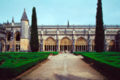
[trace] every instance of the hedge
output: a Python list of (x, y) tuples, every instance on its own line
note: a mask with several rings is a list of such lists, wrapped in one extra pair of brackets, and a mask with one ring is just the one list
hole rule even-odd
[(44, 52), (36, 53), (36, 54), (31, 52), (29, 53), (19, 52), (21, 53), (12, 52), (14, 53), (1, 53), (0, 56), (0, 62), (1, 60), (0, 64), (1, 62), (0, 67), (0, 73), (2, 73), (0, 76), (1, 79), (2, 77), (5, 78), (5, 77), (10, 78), (14, 77), (20, 74), (25, 71), (39, 62), (43, 61), (43, 60), (47, 59), (50, 53), (42, 53)]
[(77, 52), (78, 53), (75, 52), (74, 54), (79, 54), (89, 58), (96, 61), (100, 63), (103, 63), (111, 66), (116, 68), (120, 68), (120, 52), (103, 52), (99, 53), (95, 52), (85, 52), (87, 53)]
[(58, 52), (51, 51), (48, 51), (44, 52), (3, 52), (3, 54), (4, 54), (8, 53), (6, 54), (13, 53), (30, 53), (28, 54), (33, 53), (35, 53), (33, 54), (38, 53), (43, 53), (41, 54), (46, 53), (56, 55), (60, 53)]

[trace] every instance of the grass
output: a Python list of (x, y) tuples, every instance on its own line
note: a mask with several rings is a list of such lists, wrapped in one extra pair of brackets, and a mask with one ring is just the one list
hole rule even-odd
[(78, 55), (79, 54), (89, 58), (96, 61), (100, 63), (103, 63), (113, 67), (118, 68), (120, 69), (120, 52), (103, 52), (99, 53), (95, 52), (75, 52), (73, 53)]
[(2, 73), (0, 76), (1, 77), (6, 77), (6, 75), (9, 79), (9, 77), (13, 77), (16, 76), (30, 68), (40, 62), (46, 59), (47, 59), (50, 54), (56, 55), (59, 53), (57, 52), (7, 52), (3, 53), (0, 53), (0, 73)]

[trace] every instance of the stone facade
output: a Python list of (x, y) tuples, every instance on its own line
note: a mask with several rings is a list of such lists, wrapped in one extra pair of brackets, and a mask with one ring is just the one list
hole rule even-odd
[(0, 52), (5, 51), (6, 39), (5, 41), (6, 36), (6, 32), (4, 27), (0, 24)]
[[(94, 44), (95, 32), (95, 26), (93, 25), (71, 25), (67, 24), (69, 25), (39, 25), (38, 28), (39, 41), (40, 49), (38, 50), (43, 51), (66, 51), (66, 50), (71, 52), (76, 51), (80, 51), (84, 52), (89, 51), (94, 51), (94, 47), (95, 43)], [(1, 25), (5, 28), (6, 32), (6, 36), (4, 41), (5, 45), (5, 50), (3, 51), (30, 51), (29, 43), (30, 35), (29, 19), (28, 21), (27, 16), (25, 10), (24, 12), (20, 23), (15, 23), (13, 19), (11, 23), (9, 23)], [(104, 25), (105, 29), (105, 50), (108, 51), (112, 51), (112, 46), (116, 45), (115, 42), (115, 37), (120, 30), (120, 26), (116, 25)]]

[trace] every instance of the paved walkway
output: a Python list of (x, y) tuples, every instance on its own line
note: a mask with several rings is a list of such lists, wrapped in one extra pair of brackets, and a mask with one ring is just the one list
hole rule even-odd
[(60, 54), (56, 56), (49, 56), (49, 60), (43, 64), (38, 67), (38, 68), (34, 70), (30, 73), (22, 77), (21, 80), (104, 80), (104, 78), (101, 74), (91, 67), (81, 59), (83, 57), (81, 56), (77, 56), (70, 54)]

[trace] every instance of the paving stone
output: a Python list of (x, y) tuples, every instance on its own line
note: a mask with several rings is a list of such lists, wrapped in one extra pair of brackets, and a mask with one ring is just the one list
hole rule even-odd
[(38, 67), (38, 68), (34, 70), (30, 73), (22, 77), (21, 80), (105, 80), (105, 77), (98, 72), (94, 69), (88, 64), (83, 61), (82, 58), (84, 57), (80, 56), (76, 56), (72, 54), (68, 53), (62, 53), (64, 54), (60, 54), (56, 56), (49, 56), (49, 60), (43, 64)]

